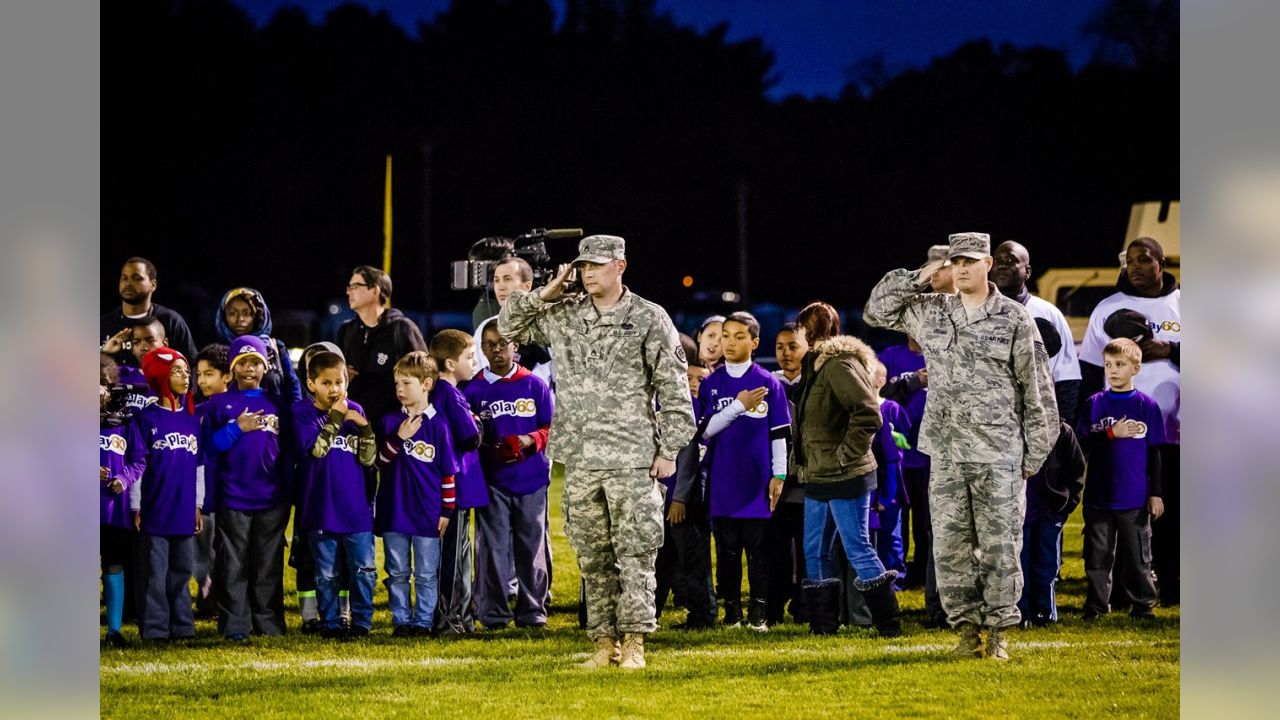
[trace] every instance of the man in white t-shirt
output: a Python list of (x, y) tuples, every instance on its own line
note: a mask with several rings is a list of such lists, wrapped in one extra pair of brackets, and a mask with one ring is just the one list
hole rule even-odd
[(1060, 349), (1048, 359), (1060, 417), (1070, 424), (1074, 425), (1079, 389), (1081, 381), (1081, 371), (1071, 331), (1064, 314), (1051, 302), (1031, 294), (1025, 285), (1031, 274), (1030, 254), (1023, 245), (1011, 240), (1003, 242), (995, 251), (991, 278), (1001, 293), (1020, 302), (1034, 319), (1043, 319), (1053, 326), (1062, 341)]
[[(512, 293), (516, 291), (530, 292), (533, 282), (533, 270), (529, 263), (522, 258), (513, 255), (503, 259), (494, 267), (492, 285), (495, 298), (500, 308), (504, 306)], [(517, 347), (516, 362), (538, 376), (555, 391), (553, 368), (549, 348), (530, 344)], [(488, 323), (497, 319), (497, 314), (478, 323), (474, 335), (474, 341), (476, 350), (477, 372), (488, 367), (488, 362), (480, 346), (480, 340), (484, 328)]]
[[(1163, 446), (1161, 462), (1165, 512), (1152, 526), (1152, 545), (1153, 563), (1159, 585), (1161, 603), (1167, 605), (1179, 603), (1179, 558), (1180, 366), (1180, 288), (1173, 275), (1165, 271), (1165, 255), (1159, 242), (1150, 238), (1136, 238), (1126, 249), (1125, 264), (1117, 283), (1117, 292), (1101, 301), (1091, 314), (1080, 352), (1083, 377), (1081, 400), (1102, 389), (1102, 350), (1112, 338), (1107, 328), (1137, 341), (1143, 352), (1141, 373), (1134, 378), (1134, 388), (1155, 399), (1164, 418), (1167, 445)], [(1140, 318), (1135, 328), (1134, 311), (1146, 320), (1143, 328)]]

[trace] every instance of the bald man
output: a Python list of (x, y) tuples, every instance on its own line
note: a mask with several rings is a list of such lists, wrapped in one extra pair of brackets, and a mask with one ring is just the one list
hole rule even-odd
[(1081, 369), (1071, 331), (1064, 314), (1051, 302), (1031, 294), (1026, 286), (1032, 271), (1028, 250), (1018, 242), (1007, 240), (998, 246), (993, 256), (994, 260), (991, 278), (1001, 294), (1016, 300), (1025, 307), (1033, 319), (1043, 319), (1053, 326), (1062, 339), (1061, 348), (1049, 358), (1049, 366), (1054, 384), (1054, 390), (1061, 419), (1074, 426), (1078, 395), (1081, 382)]

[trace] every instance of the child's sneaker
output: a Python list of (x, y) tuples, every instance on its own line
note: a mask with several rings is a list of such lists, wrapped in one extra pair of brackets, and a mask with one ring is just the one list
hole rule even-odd
[(123, 648), (127, 647), (127, 642), (123, 636), (119, 631), (110, 631), (106, 634), (105, 643), (109, 646), (115, 648)]
[(399, 638), (403, 638), (410, 637), (413, 633), (413, 628), (407, 624), (402, 624), (394, 627), (392, 634), (392, 637)]
[(743, 618), (740, 601), (735, 601), (725, 600), (725, 614), (722, 623), (723, 627), (728, 628), (736, 628), (741, 627)]
[(767, 601), (764, 599), (751, 599), (748, 611), (748, 626), (751, 630), (759, 632), (768, 632), (769, 628), (767, 621)]

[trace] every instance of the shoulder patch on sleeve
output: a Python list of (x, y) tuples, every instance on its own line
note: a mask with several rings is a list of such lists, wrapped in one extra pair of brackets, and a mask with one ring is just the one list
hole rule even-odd
[(687, 358), (684, 349), (682, 345), (677, 344), (674, 350), (674, 354), (677, 359), (682, 363), (687, 364)]

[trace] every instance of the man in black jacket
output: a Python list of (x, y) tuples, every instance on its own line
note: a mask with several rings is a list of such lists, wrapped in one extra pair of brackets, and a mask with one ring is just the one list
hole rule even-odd
[(188, 326), (183, 317), (173, 310), (152, 302), (152, 298), (157, 286), (157, 273), (155, 265), (145, 258), (131, 257), (123, 263), (118, 288), (122, 305), (103, 314), (100, 319), (100, 335), (107, 344), (105, 350), (117, 363), (138, 367), (138, 361), (131, 349), (130, 332), (138, 319), (148, 316), (155, 317), (163, 325), (168, 344), (188, 358), (195, 358), (197, 349)]
[(370, 422), (376, 425), (383, 416), (397, 407), (393, 371), (395, 363), (409, 352), (427, 349), (420, 329), (398, 310), (390, 307), (392, 288), (391, 278), (379, 269), (368, 266), (356, 267), (346, 288), (349, 305), (358, 317), (345, 323), (338, 331), (337, 343), (345, 357), (350, 374), (348, 396), (362, 406)]

